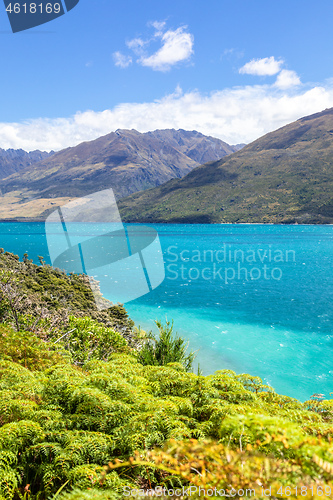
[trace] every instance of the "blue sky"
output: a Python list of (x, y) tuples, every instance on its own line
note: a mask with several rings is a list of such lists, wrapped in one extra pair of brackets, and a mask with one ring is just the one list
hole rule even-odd
[(230, 143), (248, 142), (297, 118), (333, 106), (333, 2), (324, 0), (316, 1), (208, 0), (199, 3), (193, 0), (145, 1), (80, 0), (78, 6), (64, 16), (42, 26), (12, 35), (4, 6), (0, 4), (1, 76), (0, 148), (59, 149), (92, 139), (120, 128), (134, 128), (144, 131), (160, 128), (177, 128), (194, 129), (223, 139)]

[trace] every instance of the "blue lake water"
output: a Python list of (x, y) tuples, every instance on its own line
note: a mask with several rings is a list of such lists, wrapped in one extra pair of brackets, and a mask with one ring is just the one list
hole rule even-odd
[[(277, 392), (305, 400), (318, 391), (328, 397), (333, 388), (333, 226), (213, 225), (161, 225), (152, 226), (158, 231), (163, 251), (166, 278), (160, 286), (146, 295), (125, 305), (134, 321), (144, 329), (154, 329), (154, 319), (173, 319), (176, 330), (190, 341), (190, 349), (198, 350), (197, 359), (205, 375), (224, 368), (260, 376), (266, 383), (272, 385)], [(38, 263), (37, 255), (41, 255), (49, 262), (44, 223), (0, 223), (0, 247), (17, 254), (22, 258), (25, 251)]]

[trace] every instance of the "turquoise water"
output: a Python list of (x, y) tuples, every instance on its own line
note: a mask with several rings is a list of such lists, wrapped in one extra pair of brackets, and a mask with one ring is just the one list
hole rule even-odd
[[(323, 393), (328, 397), (333, 388), (333, 226), (215, 225), (153, 225), (158, 231), (164, 255), (166, 278), (161, 285), (149, 294), (125, 305), (130, 315), (143, 329), (154, 329), (154, 319), (173, 319), (177, 331), (190, 340), (190, 348), (198, 351), (197, 360), (205, 374), (224, 368), (230, 368), (239, 373), (245, 372), (260, 376), (278, 392), (305, 400), (315, 393)], [(37, 254), (48, 260), (44, 224), (0, 223), (0, 246), (21, 256), (26, 252), (38, 263)]]

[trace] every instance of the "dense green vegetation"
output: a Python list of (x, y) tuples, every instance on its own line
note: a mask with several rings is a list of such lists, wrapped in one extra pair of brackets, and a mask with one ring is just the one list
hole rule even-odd
[(68, 276), (62, 271), (44, 264), (43, 257), (40, 256), (41, 266), (37, 266), (29, 259), (27, 253), (23, 257), (23, 262), (20, 262), (19, 257), (0, 249), (0, 322), (6, 322), (11, 321), (17, 330), (22, 329), (30, 329), (46, 340), (60, 332), (70, 324), (70, 316), (73, 315), (78, 318), (87, 316), (100, 324), (118, 331), (131, 345), (135, 345), (137, 341), (136, 337), (133, 333), (133, 323), (128, 317), (126, 310), (120, 305), (115, 305), (104, 311), (98, 311), (87, 277), (83, 275), (72, 274)]
[[(330, 498), (328, 487), (333, 489), (333, 400), (324, 401), (319, 394), (305, 403), (277, 394), (257, 377), (221, 369), (208, 377), (188, 371), (194, 355), (185, 351), (186, 344), (172, 332), (172, 324), (158, 324), (161, 334), (139, 351), (138, 346), (143, 340), (133, 332), (133, 326), (119, 305), (102, 314), (95, 310), (84, 277), (68, 276), (47, 266), (35, 267), (27, 257), (21, 263), (14, 255), (2, 253), (0, 257), (0, 339), (0, 500), (110, 500), (126, 498), (130, 489), (177, 488), (216, 488), (230, 493), (234, 489), (255, 489), (257, 498), (263, 498), (262, 489), (272, 488), (271, 497)], [(192, 489), (192, 495), (174, 498), (204, 498)]]

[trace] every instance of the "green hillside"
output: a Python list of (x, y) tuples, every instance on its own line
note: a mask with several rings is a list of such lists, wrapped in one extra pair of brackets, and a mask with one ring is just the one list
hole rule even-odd
[(123, 220), (137, 222), (256, 223), (333, 223), (333, 108), (301, 119), (264, 136), (235, 153), (216, 162), (210, 162), (196, 168), (182, 179), (172, 180), (157, 188), (122, 199), (119, 204)]
[(329, 498), (333, 489), (333, 400), (322, 400), (322, 395), (315, 395), (305, 403), (278, 394), (258, 377), (222, 369), (209, 376), (192, 373), (189, 366), (191, 356), (177, 356), (177, 347), (182, 348), (183, 342), (172, 336), (172, 326), (159, 324), (160, 337), (150, 341), (134, 333), (133, 326), (122, 306), (116, 306), (100, 314), (95, 309), (90, 290), (83, 276), (68, 276), (45, 265), (37, 267), (25, 256), (22, 263), (13, 255), (0, 250), (0, 500), (115, 500), (130, 497), (139, 498), (149, 490), (173, 489), (168, 498), (198, 499), (211, 497), (215, 487), (221, 496), (241, 497), (254, 495), (258, 498)]

